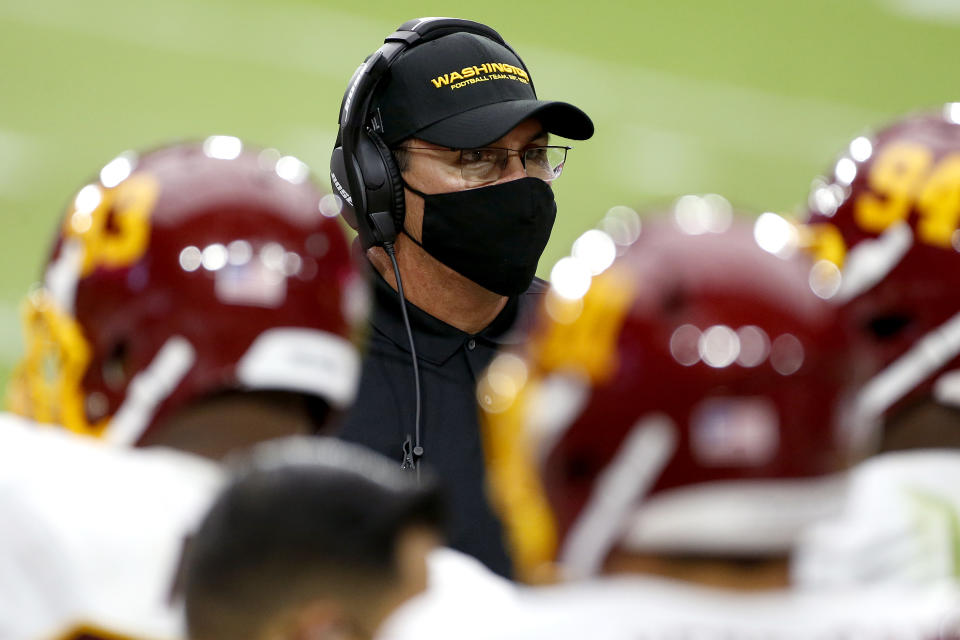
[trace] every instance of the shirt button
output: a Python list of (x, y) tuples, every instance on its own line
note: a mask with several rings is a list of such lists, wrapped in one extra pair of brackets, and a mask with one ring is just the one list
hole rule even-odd
[(467, 346), (468, 350), (472, 350), (471, 351), (475, 349), (477, 345), (476, 341), (474, 339), (470, 339), (467, 343)]

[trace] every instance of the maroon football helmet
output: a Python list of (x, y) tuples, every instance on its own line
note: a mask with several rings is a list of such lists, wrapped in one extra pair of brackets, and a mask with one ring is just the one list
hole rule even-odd
[(351, 402), (359, 364), (350, 340), (352, 307), (362, 309), (363, 290), (351, 261), (332, 197), (325, 198), (309, 179), (307, 166), (273, 150), (248, 149), (235, 137), (213, 136), (201, 143), (172, 145), (141, 155), (127, 151), (106, 165), (95, 180), (83, 187), (68, 205), (42, 284), (30, 293), (25, 305), (26, 353), (12, 380), (9, 397), (11, 408), (22, 415), (123, 444), (140, 443), (160, 421), (196, 398), (225, 390), (287, 390), (317, 396), (335, 408)]
[(612, 548), (641, 552), (757, 556), (786, 553), (800, 527), (834, 508), (835, 475), (848, 462), (848, 437), (840, 426), (846, 373), (846, 340), (838, 328), (835, 308), (814, 294), (808, 284), (809, 262), (797, 249), (797, 229), (781, 217), (765, 213), (753, 225), (723, 217), (711, 220), (709, 200), (684, 198), (669, 219), (644, 219), (642, 233), (634, 233), (622, 208), (603, 223), (609, 234), (593, 229), (577, 240), (572, 257), (560, 261), (551, 276), (553, 286), (526, 355), (504, 354), (495, 359), (479, 388), (480, 402), (486, 408), (493, 494), (503, 510), (519, 560), (527, 569), (555, 557), (570, 570), (583, 574), (596, 573)]
[(862, 376), (867, 380), (858, 398), (856, 416), (864, 434), (874, 440), (881, 436), (879, 426), (907, 409), (930, 403), (960, 407), (960, 230), (960, 103), (948, 104), (939, 112), (911, 115), (872, 135), (855, 138), (832, 168), (830, 177), (815, 179), (809, 200), (809, 235), (819, 264), (840, 267), (831, 299), (840, 304), (856, 339), (856, 359), (863, 367)]

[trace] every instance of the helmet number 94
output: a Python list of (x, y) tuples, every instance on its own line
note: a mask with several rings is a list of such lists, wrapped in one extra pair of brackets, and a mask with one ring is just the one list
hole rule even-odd
[(935, 163), (932, 152), (924, 145), (913, 142), (899, 142), (884, 149), (873, 164), (868, 175), (869, 191), (861, 195), (854, 204), (854, 216), (858, 225), (867, 232), (879, 233), (899, 222), (907, 221), (911, 210), (915, 209), (917, 214), (916, 232), (919, 242), (949, 248), (960, 219), (960, 153), (948, 154)]

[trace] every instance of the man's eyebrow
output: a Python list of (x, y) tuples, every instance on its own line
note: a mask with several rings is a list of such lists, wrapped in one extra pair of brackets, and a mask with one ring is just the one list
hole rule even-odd
[(549, 141), (549, 132), (545, 129), (541, 129), (539, 132), (529, 138), (528, 143), (537, 140), (541, 138), (547, 138), (547, 141)]

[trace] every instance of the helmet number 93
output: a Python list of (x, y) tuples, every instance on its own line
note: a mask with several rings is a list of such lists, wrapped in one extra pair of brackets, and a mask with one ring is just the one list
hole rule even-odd
[(158, 197), (159, 189), (156, 180), (148, 174), (137, 173), (113, 188), (103, 188), (96, 185), (88, 185), (79, 194), (65, 219), (65, 237), (79, 239), (83, 245), (82, 275), (87, 275), (100, 266), (119, 268), (130, 265), (142, 256), (146, 250), (149, 238), (149, 217)]

